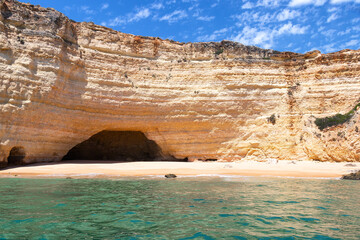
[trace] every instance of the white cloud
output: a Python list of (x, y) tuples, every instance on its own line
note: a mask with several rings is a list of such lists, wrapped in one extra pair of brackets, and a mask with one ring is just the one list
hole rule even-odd
[(297, 24), (298, 25), (292, 25), (292, 23), (290, 22), (288, 23), (283, 25), (277, 32), (278, 35), (289, 34), (295, 34), (293, 35), (300, 34), (304, 34), (309, 27), (310, 26), (305, 26), (301, 27), (301, 26)]
[(258, 0), (256, 6), (261, 7), (268, 7), (272, 8), (277, 7), (280, 5), (280, 1), (282, 0)]
[(276, 15), (269, 13), (263, 14), (265, 13), (253, 11), (247, 11), (242, 14), (238, 15), (236, 15), (230, 16), (233, 18), (238, 20), (237, 26), (238, 25), (240, 26), (247, 22), (252, 23), (259, 23), (264, 24), (275, 21), (276, 17)]
[[(263, 41), (268, 39), (269, 37), (268, 33), (267, 33), (263, 31), (259, 31), (261, 32), (257, 32), (253, 39), (253, 43), (255, 44), (259, 44), (263, 42)], [(267, 44), (263, 45), (266, 47), (267, 47)], [(270, 48), (270, 45), (269, 46)]]
[(339, 4), (351, 2), (360, 3), (360, 0), (330, 0), (330, 3), (333, 4)]
[(271, 8), (278, 7), (280, 5), (280, 1), (282, 0), (258, 0), (255, 4), (255, 1), (247, 1), (243, 4), (241, 8), (244, 9), (251, 9), (257, 7), (266, 7)]
[(334, 36), (336, 32), (337, 31), (333, 29), (323, 30), (324, 29), (320, 30), (322, 32), (320, 33), (329, 38), (335, 37)]
[(242, 9), (250, 9), (254, 7), (254, 5), (250, 2), (246, 2), (246, 3), (242, 5)]
[(126, 20), (123, 17), (120, 16), (116, 17), (112, 19), (111, 18), (107, 24), (101, 24), (105, 26), (110, 26), (112, 27), (124, 24), (126, 24)]
[(333, 7), (326, 10), (329, 12), (336, 12), (340, 10), (336, 7)]
[(291, 0), (289, 4), (290, 7), (296, 7), (306, 5), (311, 5), (320, 6), (324, 5), (327, 0)]
[(108, 8), (109, 6), (109, 4), (108, 3), (104, 3), (103, 5), (102, 3), (101, 10), (104, 10)]
[[(328, 0), (291, 0), (288, 6), (295, 7), (306, 5), (311, 5), (320, 6), (324, 5), (327, 1)], [(330, 4), (338, 4), (354, 2), (356, 3), (360, 3), (360, 0), (330, 0)]]
[(327, 52), (325, 53), (334, 52), (337, 50), (334, 46), (335, 46), (335, 43), (333, 43), (325, 45), (318, 49), (322, 49), (322, 52)]
[(338, 32), (337, 35), (340, 36), (346, 35), (350, 33), (352, 29), (351, 28), (347, 28), (346, 30)]
[(202, 21), (211, 21), (216, 18), (213, 16), (199, 16), (195, 19)]
[(159, 19), (161, 20), (159, 21), (168, 21), (169, 23), (173, 23), (185, 18), (188, 16), (186, 12), (183, 10), (176, 10), (171, 13), (166, 15), (165, 15)]
[(330, 15), (327, 20), (327, 23), (331, 23), (330, 22), (335, 20), (339, 18), (339, 16), (335, 13), (334, 13)]
[(128, 22), (134, 22), (134, 21), (136, 22), (142, 19), (148, 18), (150, 15), (150, 10), (147, 8), (143, 8), (145, 9), (142, 9), (135, 13), (136, 14), (129, 15)]
[(80, 7), (81, 11), (82, 11), (86, 14), (88, 15), (96, 13), (95, 12), (95, 11), (89, 8), (91, 7), (87, 6), (82, 6)]
[[(225, 34), (226, 32), (230, 31), (230, 28), (222, 28), (224, 29), (217, 30), (213, 32), (213, 33), (209, 35), (205, 35), (197, 37), (197, 41), (203, 41), (207, 42), (211, 41), (220, 40), (219, 38)], [(225, 39), (223, 38), (223, 36), (221, 40)]]
[(295, 35), (304, 34), (309, 27), (309, 26), (294, 25), (290, 22), (283, 25), (276, 29), (264, 28), (259, 29), (254, 27), (246, 26), (243, 29), (238, 35), (232, 37), (232, 40), (242, 43), (246, 45), (255, 45), (266, 48), (270, 48), (273, 47), (275, 39), (283, 35)]
[(231, 39), (234, 41), (236, 41), (241, 43), (245, 45), (257, 45), (266, 48), (271, 48), (273, 44), (273, 37), (271, 36), (271, 32), (268, 30), (260, 30), (256, 28), (245, 26), (241, 32), (236, 36)]
[(164, 5), (161, 3), (155, 3), (151, 4), (151, 9), (154, 9), (158, 10), (164, 8)]
[(264, 25), (273, 22), (284, 21), (294, 19), (299, 17), (302, 16), (301, 20), (306, 20), (307, 18), (301, 11), (290, 9), (283, 9), (283, 10), (279, 12), (274, 14), (274, 13), (259, 11), (246, 11), (241, 14), (235, 15), (233, 15), (230, 17), (239, 21), (235, 25), (240, 26), (246, 25), (246, 23), (257, 23), (261, 25)]
[(301, 13), (298, 11), (294, 10), (284, 9), (284, 10), (280, 12), (277, 16), (277, 20), (279, 21), (283, 21), (295, 18), (300, 16)]
[(195, 9), (195, 10), (199, 11), (199, 9), (196, 9), (199, 7), (199, 3), (193, 3), (193, 5), (192, 3), (190, 7), (188, 7), (189, 12), (190, 11), (191, 11)]
[[(143, 8), (145, 9), (141, 9), (134, 13), (130, 13), (125, 16), (119, 16), (109, 20), (108, 24), (105, 24), (112, 27), (120, 25), (123, 25), (128, 23), (140, 21), (140, 20), (145, 19), (149, 17), (151, 13), (149, 9), (147, 8)], [(103, 23), (102, 25), (104, 25)]]
[(216, 2), (210, 5), (212, 6), (209, 7), (213, 8), (217, 6), (218, 6), (218, 5), (220, 1), (221, 0), (216, 0)]
[(358, 40), (352, 39), (354, 40), (351, 40), (347, 42), (343, 45), (342, 44), (342, 48), (350, 47), (354, 46), (359, 45), (360, 41)]

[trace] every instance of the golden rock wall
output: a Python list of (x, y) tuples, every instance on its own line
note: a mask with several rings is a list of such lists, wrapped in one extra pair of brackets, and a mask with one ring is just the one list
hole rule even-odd
[(163, 152), (179, 158), (200, 159), (216, 159), (230, 161), (245, 159), (286, 159), (332, 161), (360, 161), (360, 110), (356, 111), (350, 120), (344, 124), (320, 130), (314, 122), (316, 118), (349, 112), (360, 100), (360, 51), (348, 50), (327, 54), (316, 51), (305, 54), (272, 51), (228, 41), (218, 43), (182, 43), (156, 38), (130, 35), (90, 23), (71, 21), (60, 12), (11, 0), (2, 0), (0, 7), (0, 162), (6, 163), (10, 150), (15, 146), (23, 147), (26, 153), (25, 162), (58, 161), (74, 146), (102, 130), (141, 131), (160, 146)]

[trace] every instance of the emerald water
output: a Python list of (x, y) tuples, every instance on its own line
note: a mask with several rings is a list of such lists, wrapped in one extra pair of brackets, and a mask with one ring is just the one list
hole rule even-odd
[(163, 179), (159, 178), (149, 179), (124, 179), (116, 180), (74, 179), (0, 179), (0, 239), (360, 239), (360, 182), (350, 181), (314, 179), (256, 178), (213, 178), (199, 177), (193, 178)]

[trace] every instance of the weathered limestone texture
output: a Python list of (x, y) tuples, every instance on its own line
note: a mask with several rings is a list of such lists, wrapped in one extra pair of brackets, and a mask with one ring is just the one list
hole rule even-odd
[(22, 162), (59, 161), (71, 148), (101, 131), (139, 131), (158, 144), (164, 154), (181, 159), (188, 157), (190, 161), (198, 159), (214, 159), (230, 161), (245, 159), (286, 159), (332, 161), (360, 161), (360, 109), (356, 109), (347, 122), (320, 130), (315, 123), (315, 119), (350, 111), (360, 100), (360, 51), (348, 50), (327, 54), (316, 51), (304, 54), (267, 50), (228, 41), (217, 43), (181, 43), (157, 38), (136, 36), (119, 32), (91, 23), (80, 23), (70, 20), (60, 12), (11, 0), (2, 0), (0, 6), (0, 163), (6, 164), (10, 152), (24, 154), (20, 157)]

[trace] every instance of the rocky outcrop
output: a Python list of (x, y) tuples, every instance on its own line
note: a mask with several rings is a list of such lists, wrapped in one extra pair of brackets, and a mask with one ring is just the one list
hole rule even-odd
[(341, 177), (343, 178), (340, 179), (349, 180), (360, 180), (360, 170), (357, 171), (349, 174), (347, 174)]
[(178, 177), (174, 174), (167, 174), (166, 173), (165, 178), (175, 178)]
[(91, 23), (80, 23), (70, 20), (60, 12), (11, 0), (2, 0), (0, 6), (0, 161), (5, 166), (11, 152), (21, 152), (22, 156), (12, 155), (10, 159), (21, 159), (25, 163), (43, 161), (59, 161), (75, 146), (102, 131), (130, 131), (141, 132), (160, 147), (164, 156), (173, 156), (179, 159), (215, 159), (229, 161), (245, 159), (295, 159), (329, 161), (360, 161), (360, 113), (358, 108), (345, 123), (321, 129), (315, 123), (316, 119), (350, 111), (359, 103), (360, 89), (360, 51), (348, 50), (327, 54), (316, 51), (305, 54), (283, 53), (227, 41), (216, 43), (181, 43), (157, 38), (136, 36), (119, 32)]

